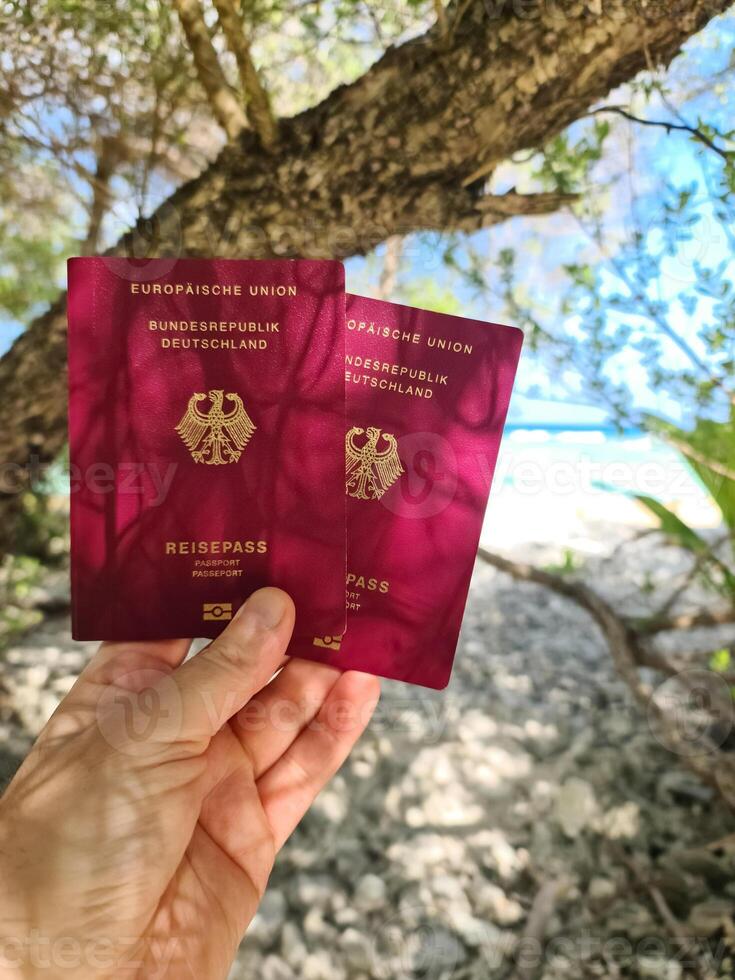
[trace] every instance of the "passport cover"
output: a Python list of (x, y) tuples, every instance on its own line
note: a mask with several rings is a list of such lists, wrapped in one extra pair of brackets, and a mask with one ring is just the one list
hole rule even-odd
[(523, 336), (517, 328), (430, 312), (348, 294), (345, 364), (347, 426), (345, 438), (347, 521), (346, 631), (343, 636), (326, 635), (294, 639), (290, 651), (294, 655), (438, 689), (448, 684)]
[(68, 262), (72, 604), (73, 635), (77, 639), (135, 640), (218, 636), (245, 597), (263, 585), (279, 585), (293, 596), (297, 609), (296, 632), (310, 635), (344, 630), (345, 518), (344, 475), (344, 275), (341, 263), (326, 261), (75, 258)]

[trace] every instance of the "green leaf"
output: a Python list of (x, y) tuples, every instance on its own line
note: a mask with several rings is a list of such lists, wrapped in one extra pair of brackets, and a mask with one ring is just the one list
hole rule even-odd
[(661, 530), (687, 550), (697, 553), (707, 553), (710, 549), (708, 542), (684, 522), (672, 511), (659, 501), (647, 495), (633, 494), (634, 498), (654, 514), (659, 519)]
[[(683, 548), (699, 556), (704, 556), (709, 567), (717, 570), (724, 586), (719, 589), (731, 597), (735, 597), (735, 576), (729, 569), (717, 556), (706, 539), (702, 537), (684, 522), (672, 511), (659, 501), (646, 495), (630, 495), (653, 513), (659, 520), (662, 531)], [(710, 579), (712, 585), (718, 587), (716, 582)]]
[(728, 670), (731, 662), (731, 654), (728, 648), (723, 648), (714, 652), (713, 652), (710, 658), (709, 665), (710, 669), (717, 672), (722, 673)]
[(728, 421), (722, 422), (700, 418), (693, 430), (687, 431), (654, 416), (647, 416), (648, 427), (657, 432), (683, 455), (689, 465), (709, 492), (722, 514), (723, 520), (731, 532), (735, 533), (735, 412)]

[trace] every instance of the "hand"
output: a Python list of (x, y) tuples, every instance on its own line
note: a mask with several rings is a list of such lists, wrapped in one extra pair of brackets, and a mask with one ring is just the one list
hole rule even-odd
[(183, 665), (190, 641), (103, 644), (46, 726), (0, 802), (0, 977), (146, 978), (225, 978), (245, 930), (256, 911), (277, 853), (324, 784), (334, 775), (365, 727), (380, 694), (376, 678), (299, 660), (283, 661), (295, 617), (290, 598), (277, 589), (261, 589), (246, 602), (220, 637)]

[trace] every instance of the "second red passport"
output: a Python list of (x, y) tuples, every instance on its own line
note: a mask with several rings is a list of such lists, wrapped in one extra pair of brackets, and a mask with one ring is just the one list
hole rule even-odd
[(346, 634), (294, 638), (290, 654), (434, 688), (443, 688), (449, 680), (523, 336), (517, 328), (422, 310), (348, 294), (347, 303), (345, 380), (347, 419), (345, 441), (347, 520)]
[(112, 258), (82, 258), (69, 261), (69, 352), (73, 634), (76, 639), (136, 640), (219, 634), (247, 595), (264, 584), (281, 586), (295, 598), (297, 634), (341, 633), (344, 629), (345, 529), (344, 460), (344, 278), (341, 263), (325, 261), (150, 260), (142, 263)]

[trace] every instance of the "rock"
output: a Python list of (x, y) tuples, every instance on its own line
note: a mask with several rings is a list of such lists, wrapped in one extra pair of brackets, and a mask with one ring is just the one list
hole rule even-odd
[(427, 926), (422, 930), (420, 943), (414, 953), (412, 959), (412, 968), (417, 975), (435, 977), (445, 971), (449, 976), (467, 960), (467, 950), (463, 944), (454, 934), (439, 926)]
[(477, 890), (471, 893), (471, 899), (477, 912), (481, 915), (500, 925), (511, 925), (520, 921), (524, 916), (524, 911), (519, 902), (508, 896), (503, 889), (491, 883), (487, 882), (482, 884)]
[(252, 946), (243, 946), (239, 950), (234, 964), (228, 976), (228, 980), (238, 980), (242, 977), (260, 977), (264, 962), (264, 957)]
[(405, 819), (408, 826), (416, 828), (425, 826), (428, 821), (422, 807), (416, 806), (412, 806), (407, 809)]
[(286, 921), (283, 926), (281, 933), (281, 943), (280, 945), (281, 955), (288, 965), (296, 971), (300, 971), (303, 962), (307, 954), (307, 951), (300, 931), (296, 925), (290, 921)]
[(598, 814), (598, 806), (593, 787), (590, 783), (576, 777), (571, 777), (560, 788), (555, 802), (554, 815), (562, 830), (567, 837), (574, 839), (594, 822)]
[(33, 690), (38, 690), (44, 687), (48, 681), (50, 676), (50, 669), (48, 665), (41, 663), (25, 668), (22, 672), (19, 672), (19, 680), (23, 686)]
[(662, 864), (657, 868), (656, 885), (676, 916), (686, 918), (691, 907), (700, 901), (707, 900), (707, 891), (701, 879), (685, 872), (673, 865), (666, 866)]
[(333, 917), (338, 926), (343, 927), (357, 924), (362, 921), (362, 914), (356, 909), (350, 906), (339, 909), (335, 911)]
[(732, 883), (733, 871), (729, 862), (702, 848), (702, 849), (679, 850), (673, 851), (663, 858), (663, 863), (668, 867), (703, 877), (711, 888), (726, 888)]
[(296, 879), (296, 898), (301, 905), (308, 909), (313, 907), (324, 908), (329, 904), (333, 890), (333, 885), (330, 879), (325, 876), (312, 877), (302, 874)]
[(260, 968), (260, 980), (296, 980), (296, 975), (292, 969), (280, 958), (272, 954), (265, 958)]
[(656, 794), (662, 804), (670, 805), (680, 799), (688, 803), (692, 800), (705, 803), (709, 802), (712, 798), (713, 792), (712, 788), (704, 784), (691, 773), (678, 769), (669, 769), (663, 773), (657, 783)]
[(357, 885), (354, 897), (354, 904), (357, 909), (364, 912), (368, 912), (382, 908), (386, 902), (387, 890), (385, 883), (381, 878), (373, 874), (367, 874), (361, 878)]
[(456, 875), (441, 873), (430, 877), (426, 883), (427, 886), (425, 890), (430, 893), (432, 897), (439, 899), (448, 899), (450, 905), (455, 907), (468, 904), (465, 892), (463, 881)]
[(369, 974), (373, 967), (375, 960), (375, 953), (372, 940), (354, 928), (348, 928), (340, 935), (338, 943), (346, 964), (353, 970), (363, 971)]
[(308, 954), (305, 958), (299, 973), (300, 980), (346, 980), (346, 971), (327, 950), (320, 950)]
[(680, 980), (683, 974), (682, 964), (676, 961), (652, 957), (639, 956), (637, 960), (638, 970), (641, 978), (645, 978), (645, 980)]
[(483, 866), (495, 872), (504, 880), (510, 880), (527, 866), (528, 854), (525, 850), (514, 848), (510, 843), (506, 834), (498, 830), (484, 830), (472, 835), (468, 841), (469, 845), (477, 851)]
[(453, 870), (459, 870), (466, 866), (468, 858), (464, 842), (452, 836), (442, 834), (422, 832), (406, 840), (400, 840), (391, 844), (388, 850), (388, 857), (392, 864), (399, 865), (403, 875), (409, 878), (422, 878), (437, 866)]
[(410, 815), (413, 826), (462, 827), (481, 823), (484, 817), (483, 807), (474, 800), (473, 793), (463, 783), (456, 781), (442, 788), (429, 792), (421, 807), (412, 808)]
[(491, 949), (500, 947), (502, 943), (502, 932), (494, 924), (465, 912), (456, 911), (447, 918), (454, 932), (458, 935), (466, 946), (473, 948)]
[(479, 739), (486, 740), (494, 737), (498, 730), (498, 723), (493, 717), (485, 712), (477, 710), (470, 710), (464, 716), (459, 725), (457, 734), (461, 740), (471, 745), (476, 745)]
[(278, 889), (268, 889), (262, 900), (257, 913), (250, 925), (248, 931), (248, 937), (263, 946), (267, 946), (274, 942), (285, 920), (287, 909), (287, 904), (284, 895)]
[[(266, 897), (234, 965), (229, 980), (408, 980), (480, 980), (512, 974), (526, 919), (541, 882), (562, 877), (574, 882), (558, 899), (546, 923), (551, 955), (534, 980), (605, 979), (615, 974), (647, 980), (682, 980), (656, 910), (604, 837), (618, 838), (688, 932), (718, 946), (721, 925), (729, 929), (735, 903), (735, 846), (729, 814), (701, 784), (661, 748), (613, 668), (607, 649), (583, 611), (531, 584), (521, 589), (510, 579), (478, 564), (450, 690), (438, 693), (385, 682), (382, 713), (279, 854)], [(67, 620), (51, 619), (0, 654), (0, 782), (15, 769), (43, 720), (97, 647), (70, 643)], [(630, 606), (630, 586), (644, 570), (666, 585), (687, 572), (688, 562), (673, 549), (630, 544), (630, 557), (605, 564), (593, 534), (578, 539), (596, 588), (636, 616), (650, 611), (642, 595)], [(517, 556), (541, 565), (558, 560), (562, 550), (541, 545)], [(556, 938), (576, 940), (573, 954), (554, 948)], [(735, 975), (726, 953), (718, 965), (718, 976)], [(600, 952), (608, 943), (614, 962), (606, 963)], [(616, 953), (622, 936), (628, 952)]]
[(616, 902), (606, 917), (606, 928), (611, 936), (624, 936), (633, 941), (649, 938), (658, 934), (659, 922), (653, 915), (648, 908), (635, 902), (629, 901), (625, 902)]
[(732, 902), (722, 899), (713, 899), (708, 901), (697, 903), (690, 911), (688, 922), (695, 936), (702, 936), (709, 937), (719, 930), (725, 924), (731, 925), (735, 906)]
[(317, 908), (311, 908), (306, 913), (303, 919), (302, 926), (305, 937), (311, 941), (309, 945), (314, 945), (319, 943), (326, 944), (331, 944), (334, 940), (336, 933), (335, 927), (330, 923), (325, 920), (322, 910)]
[(321, 814), (331, 823), (339, 824), (346, 818), (349, 808), (349, 801), (345, 795), (330, 787), (322, 791), (313, 804), (315, 813)]
[(609, 839), (615, 840), (620, 839), (629, 839), (637, 836), (640, 826), (640, 809), (638, 804), (630, 801), (622, 805), (608, 810), (601, 819), (599, 828), (602, 834)]
[(591, 900), (595, 902), (605, 902), (611, 899), (616, 895), (617, 889), (615, 883), (609, 879), (596, 876), (591, 879), (588, 886), (588, 895)]

